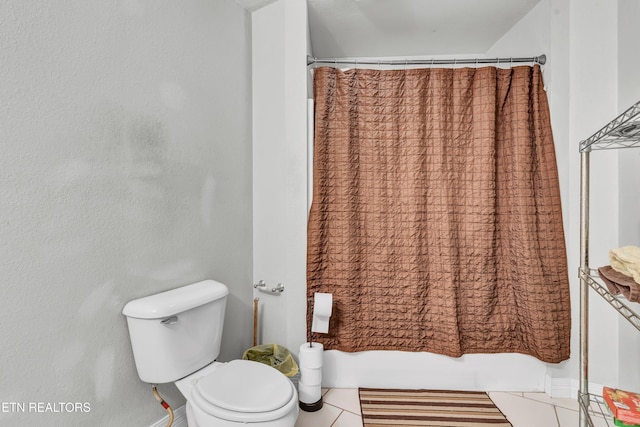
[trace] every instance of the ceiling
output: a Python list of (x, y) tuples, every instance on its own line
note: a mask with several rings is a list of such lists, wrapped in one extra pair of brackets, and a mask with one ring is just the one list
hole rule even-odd
[(307, 0), (311, 41), (314, 57), (373, 57), (418, 56), (462, 54), (483, 54), (541, 0)]
[(247, 10), (251, 12), (252, 12), (265, 6), (276, 1), (277, 0), (235, 0), (238, 4)]
[[(306, 0), (308, 5), (309, 25), (313, 56), (330, 58), (349, 57), (404, 57), (461, 54), (483, 54), (541, 0)], [(248, 11), (254, 11), (278, 0), (234, 0)]]

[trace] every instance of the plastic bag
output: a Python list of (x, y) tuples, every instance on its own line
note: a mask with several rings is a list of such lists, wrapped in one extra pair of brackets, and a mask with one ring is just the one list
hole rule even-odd
[(275, 344), (263, 344), (247, 349), (241, 359), (259, 362), (273, 367), (288, 377), (294, 377), (299, 371), (298, 365), (296, 363), (291, 352), (285, 347)]

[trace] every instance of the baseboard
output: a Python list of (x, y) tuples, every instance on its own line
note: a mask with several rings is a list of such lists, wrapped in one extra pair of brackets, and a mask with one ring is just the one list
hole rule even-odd
[[(578, 380), (570, 378), (553, 378), (547, 375), (545, 379), (545, 393), (554, 398), (569, 398), (576, 399), (579, 387), (579, 383)], [(591, 393), (601, 395), (603, 386), (597, 383), (589, 382), (588, 386)]]
[[(188, 427), (186, 413), (186, 405), (184, 405), (174, 410), (174, 419), (172, 427)], [(151, 425), (150, 427), (166, 427), (169, 421), (169, 415), (166, 416)]]
[(553, 378), (546, 374), (545, 381), (545, 393), (550, 396), (554, 398), (577, 398), (578, 383), (576, 380), (569, 378)]

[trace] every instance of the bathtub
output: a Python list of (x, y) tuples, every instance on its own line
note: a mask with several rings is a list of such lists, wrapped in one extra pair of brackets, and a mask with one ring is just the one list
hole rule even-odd
[(438, 389), (448, 389), (490, 391), (527, 391), (532, 392), (545, 391), (545, 381), (547, 377), (547, 365), (533, 357), (520, 354), (468, 354), (455, 358), (426, 352), (372, 351), (349, 353), (333, 350), (329, 350), (324, 352), (323, 387), (344, 388), (371, 387), (375, 388)]

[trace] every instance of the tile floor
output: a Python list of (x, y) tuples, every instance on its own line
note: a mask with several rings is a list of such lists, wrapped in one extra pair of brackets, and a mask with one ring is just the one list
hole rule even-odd
[[(490, 392), (489, 395), (496, 405), (505, 415), (514, 427), (578, 427), (578, 404), (575, 399), (551, 398), (543, 393), (520, 393)], [(323, 408), (319, 411), (312, 413), (301, 411), (295, 427), (362, 427), (362, 420), (357, 389), (328, 389), (323, 391)], [(600, 418), (594, 417), (595, 427), (608, 427), (607, 422)]]

